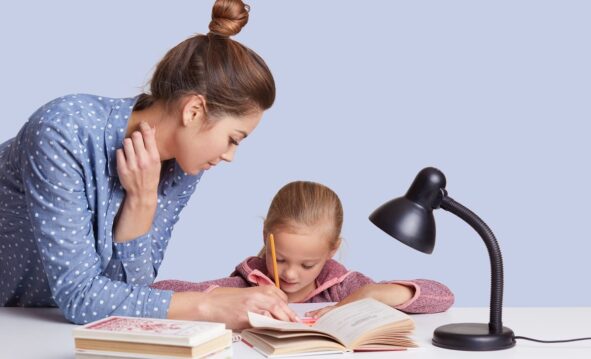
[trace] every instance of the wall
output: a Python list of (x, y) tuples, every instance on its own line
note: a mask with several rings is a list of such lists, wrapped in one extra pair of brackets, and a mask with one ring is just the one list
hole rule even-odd
[[(436, 166), (447, 175), (449, 195), (473, 210), (487, 222), (498, 238), (505, 260), (505, 304), (511, 306), (591, 306), (591, 288), (586, 284), (590, 270), (589, 205), (591, 201), (589, 155), (591, 76), (589, 3), (584, 1), (397, 1), (253, 1), (250, 22), (236, 38), (256, 51), (266, 60), (276, 78), (279, 97), (255, 133), (240, 146), (235, 162), (207, 172), (176, 229), (159, 277), (200, 280), (226, 276), (243, 257), (257, 253), (262, 243), (261, 224), (271, 198), (283, 184), (296, 179), (317, 180), (338, 191), (345, 207), (344, 245), (338, 256), (346, 265), (378, 279), (401, 278), (433, 278), (448, 284), (455, 292), (459, 306), (488, 306), (490, 271), (485, 247), (475, 232), (455, 216), (441, 210), (436, 212), (438, 242), (432, 256), (416, 252), (386, 236), (366, 219), (383, 202), (404, 193), (421, 167)], [(115, 97), (135, 96), (149, 79), (151, 71), (166, 50), (195, 32), (206, 32), (213, 1), (117, 1), (83, 2), (56, 0), (49, 2), (24, 1), (3, 3), (0, 13), (1, 142), (13, 136), (37, 106), (63, 94), (83, 92)]]

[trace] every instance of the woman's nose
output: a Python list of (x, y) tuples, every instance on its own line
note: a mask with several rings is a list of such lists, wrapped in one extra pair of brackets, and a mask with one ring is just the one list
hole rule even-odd
[(236, 146), (232, 146), (229, 150), (221, 155), (222, 160), (229, 162), (231, 162), (232, 161), (236, 150)]

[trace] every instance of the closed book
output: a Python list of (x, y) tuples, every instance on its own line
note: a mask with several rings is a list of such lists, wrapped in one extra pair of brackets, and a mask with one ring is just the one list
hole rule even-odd
[(113, 316), (84, 325), (73, 330), (76, 353), (101, 353), (101, 355), (148, 355), (165, 357), (170, 356), (181, 358), (198, 358), (214, 353), (231, 346), (232, 340), (232, 332), (226, 329), (224, 324), (220, 323), (144, 318)]

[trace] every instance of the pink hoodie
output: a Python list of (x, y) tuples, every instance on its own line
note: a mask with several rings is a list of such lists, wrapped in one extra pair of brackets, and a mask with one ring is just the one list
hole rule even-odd
[[(218, 287), (247, 287), (263, 285), (274, 285), (267, 272), (264, 259), (259, 257), (249, 257), (237, 266), (235, 270), (229, 277), (198, 283), (174, 280), (165, 280), (154, 283), (151, 287), (166, 290), (172, 290), (177, 292), (190, 291), (208, 292)], [(316, 289), (309, 294), (302, 302), (306, 303), (321, 302), (339, 302), (358, 289), (367, 284), (377, 283), (361, 273), (347, 270), (343, 265), (334, 260), (328, 260), (316, 280)], [(404, 285), (414, 289), (414, 296), (406, 302), (394, 307), (408, 313), (435, 313), (447, 310), (454, 303), (454, 295), (446, 286), (436, 281), (423, 279), (400, 281), (384, 281), (378, 283), (390, 283)]]

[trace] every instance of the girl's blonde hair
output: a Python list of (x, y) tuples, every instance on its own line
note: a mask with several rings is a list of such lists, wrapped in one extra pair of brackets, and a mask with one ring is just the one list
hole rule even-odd
[[(321, 227), (325, 237), (329, 242), (330, 249), (334, 250), (339, 247), (341, 240), (340, 236), (343, 222), (343, 209), (340, 199), (333, 190), (319, 183), (307, 181), (295, 181), (287, 184), (280, 189), (272, 200), (264, 222), (263, 231), (264, 239), (268, 238), (269, 234), (281, 230), (296, 230), (297, 226), (316, 227)], [(265, 247), (258, 253), (261, 257), (265, 252)]]

